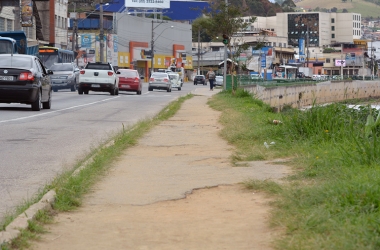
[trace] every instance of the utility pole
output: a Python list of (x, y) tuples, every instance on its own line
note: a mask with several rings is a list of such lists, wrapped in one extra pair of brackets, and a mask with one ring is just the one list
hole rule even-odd
[[(73, 22), (72, 38), (72, 48), (73, 52), (75, 48), (75, 38), (76, 30), (76, 26), (77, 18), (75, 13), (74, 24)], [(76, 2), (73, 2), (74, 6), (74, 14), (76, 10)]]
[(200, 75), (200, 28), (198, 28), (198, 54), (197, 52), (198, 56), (198, 62), (197, 66), (198, 64), (197, 74)]
[(103, 0), (100, 0), (99, 8), (100, 14), (100, 31), (99, 35), (100, 43), (100, 61), (103, 62), (104, 62), (104, 35), (103, 18)]
[[(227, 68), (227, 44), (224, 44), (224, 57), (223, 78), (223, 89), (226, 90), (226, 84)], [(228, 0), (225, 0), (225, 11), (227, 14), (228, 6)], [(228, 34), (226, 35), (230, 35), (232, 34)]]
[(78, 67), (78, 56), (79, 52), (78, 39), (78, 22), (76, 18), (75, 21), (75, 42), (76, 40), (75, 45), (75, 50), (77, 53), (76, 64)]
[[(307, 33), (306, 35), (307, 39), (306, 43), (307, 41), (307, 56), (306, 54), (307, 58), (307, 68), (309, 68), (309, 19), (307, 22)], [(309, 69), (308, 72), (309, 74)]]
[(343, 80), (343, 42), (341, 45), (341, 80)]

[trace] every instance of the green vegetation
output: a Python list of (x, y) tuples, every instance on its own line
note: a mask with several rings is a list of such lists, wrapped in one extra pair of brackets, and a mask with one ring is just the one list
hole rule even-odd
[[(132, 127), (127, 129), (123, 127), (122, 131), (111, 139), (98, 149), (94, 149), (91, 154), (81, 161), (71, 170), (63, 173), (55, 178), (52, 183), (46, 186), (36, 198), (24, 204), (18, 208), (17, 213), (8, 216), (1, 226), (1, 230), (4, 230), (7, 225), (15, 218), (29, 207), (33, 203), (38, 200), (49, 190), (55, 189), (56, 193), (56, 201), (53, 205), (54, 209), (58, 211), (68, 211), (73, 210), (81, 205), (83, 195), (87, 193), (91, 187), (96, 181), (105, 176), (107, 170), (111, 167), (113, 162), (119, 157), (124, 150), (136, 144), (137, 140), (157, 124), (172, 117), (179, 109), (182, 103), (188, 99), (192, 98), (193, 95), (189, 94), (176, 100), (171, 103), (156, 116), (154, 118), (141, 121)], [(38, 234), (44, 232), (43, 225), (50, 221), (50, 216), (49, 211), (43, 211), (37, 214), (36, 219), (29, 221), (29, 226), (27, 230), (22, 230), (21, 235), (10, 244), (0, 245), (0, 250), (17, 249), (26, 249), (29, 245), (28, 241), (32, 239), (38, 239)]]
[[(280, 113), (273, 113), (269, 107), (240, 88), (234, 95), (227, 91), (219, 93), (208, 103), (214, 108), (222, 112), (220, 121), (223, 125), (222, 136), (238, 149), (231, 159), (235, 162), (240, 161), (263, 160), (278, 158), (290, 158), (289, 163), (295, 171), (285, 182), (262, 181), (252, 180), (245, 183), (246, 187), (256, 190), (265, 190), (275, 198), (271, 220), (272, 224), (284, 230), (284, 235), (275, 241), (275, 248), (283, 249), (380, 249), (380, 243), (379, 201), (380, 193), (380, 132), (378, 111), (369, 107), (348, 108), (343, 104), (333, 104), (326, 106), (315, 106), (305, 112), (289, 108)], [(276, 142), (268, 148), (264, 147), (263, 142)], [(272, 120), (279, 120), (283, 123), (274, 124)]]

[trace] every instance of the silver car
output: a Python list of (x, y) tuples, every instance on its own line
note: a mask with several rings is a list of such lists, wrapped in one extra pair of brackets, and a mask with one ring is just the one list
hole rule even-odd
[(79, 78), (79, 69), (75, 64), (71, 63), (54, 63), (49, 69), (53, 71), (53, 75), (50, 76), (52, 85), (53, 91), (56, 92), (60, 89), (69, 89), (72, 91), (76, 91), (77, 89)]
[(223, 76), (216, 76), (215, 79), (215, 85), (218, 86), (223, 86)]
[(169, 77), (168, 73), (157, 72), (153, 72), (149, 80), (149, 85), (148, 89), (149, 91), (153, 91), (153, 89), (157, 89), (166, 90), (167, 92), (171, 92), (171, 88), (172, 84)]

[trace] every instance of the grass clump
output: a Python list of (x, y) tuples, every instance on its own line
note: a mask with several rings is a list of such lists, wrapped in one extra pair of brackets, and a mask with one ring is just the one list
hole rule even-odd
[[(265, 190), (277, 198), (273, 204), (272, 223), (284, 229), (285, 234), (275, 241), (275, 248), (280, 249), (380, 249), (380, 116), (378, 111), (368, 106), (357, 106), (352, 109), (341, 103), (319, 106), (315, 105), (311, 108), (303, 111), (289, 108), (280, 113), (273, 113), (269, 107), (253, 95), (240, 90), (234, 95), (227, 91), (219, 93), (209, 102), (212, 107), (222, 112), (220, 120), (224, 127), (220, 134), (238, 149), (232, 159), (234, 161), (264, 160), (275, 158), (284, 157), (291, 158), (290, 164), (296, 170), (285, 182), (277, 183), (270, 181), (249, 180), (244, 183), (248, 189)], [(262, 143), (274, 141), (275, 145), (266, 148)], [(273, 120), (282, 121), (275, 124)]]

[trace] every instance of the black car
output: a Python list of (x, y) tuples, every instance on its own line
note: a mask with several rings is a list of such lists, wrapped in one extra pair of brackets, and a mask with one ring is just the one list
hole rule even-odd
[(194, 78), (194, 85), (201, 84), (206, 85), (207, 83), (206, 84), (206, 79), (204, 75), (196, 75)]
[(51, 109), (51, 99), (52, 89), (50, 77), (53, 72), (45, 68), (38, 57), (30, 55), (14, 54), (0, 54), (0, 103), (19, 103), (31, 105), (32, 111), (38, 111), (42, 109)]
[(53, 75), (51, 77), (51, 81), (54, 93), (60, 89), (69, 89), (73, 92), (77, 90), (77, 88), (79, 80), (79, 69), (75, 64), (71, 63), (56, 63), (51, 66), (50, 67), (49, 69), (53, 71)]

